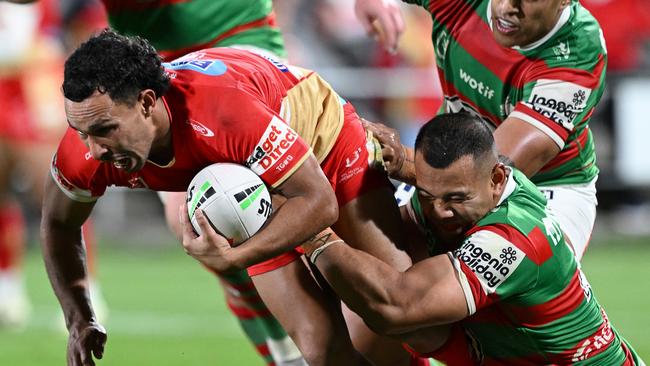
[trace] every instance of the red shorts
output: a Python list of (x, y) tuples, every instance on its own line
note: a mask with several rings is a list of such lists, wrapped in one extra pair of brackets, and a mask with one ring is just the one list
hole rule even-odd
[(0, 140), (5, 140), (17, 143), (41, 143), (46, 142), (55, 144), (67, 128), (63, 100), (60, 90), (63, 73), (62, 63), (54, 61), (50, 63), (43, 63), (37, 68), (28, 68), (17, 74), (10, 76), (0, 77)]
[[(344, 112), (344, 124), (331, 151), (321, 163), (321, 167), (329, 181), (336, 195), (339, 207), (343, 206), (354, 199), (380, 186), (391, 186), (385, 171), (371, 168), (368, 159), (369, 155), (366, 145), (366, 133), (354, 108), (350, 103), (346, 103), (343, 108)], [(286, 265), (298, 259), (304, 252), (298, 247), (291, 251), (271, 259), (249, 267), (248, 272), (250, 276), (266, 273)]]
[(19, 77), (10, 77), (8, 78), (0, 78), (0, 110), (2, 114), (0, 117), (0, 139), (4, 139), (14, 141), (21, 141), (30, 140), (35, 133), (33, 126), (32, 116), (31, 116), (24, 92), (22, 79)]

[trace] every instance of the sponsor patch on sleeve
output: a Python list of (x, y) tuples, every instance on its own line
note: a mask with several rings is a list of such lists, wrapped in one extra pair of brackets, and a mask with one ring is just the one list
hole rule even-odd
[(200, 51), (196, 52), (193, 52), (168, 63), (163, 63), (163, 65), (166, 69), (175, 71), (180, 70), (189, 70), (212, 76), (218, 76), (224, 74), (227, 70), (225, 63), (219, 60), (211, 59), (207, 59), (205, 52)]
[(86, 190), (79, 188), (70, 182), (59, 170), (56, 165), (56, 153), (52, 160), (50, 172), (54, 180), (63, 193), (71, 199), (75, 201), (88, 203), (91, 202), (95, 202), (98, 198), (93, 196), (90, 190)]
[(467, 238), (460, 248), (453, 251), (453, 255), (470, 269), (478, 280), (486, 294), (493, 294), (501, 284), (506, 281), (523, 261), (525, 254), (513, 244), (501, 236), (493, 232), (485, 230), (481, 230)]
[(573, 131), (576, 117), (584, 111), (591, 93), (591, 89), (567, 81), (547, 79), (540, 79), (535, 83), (528, 100), (523, 103), (536, 112), (560, 125), (569, 131)]
[(293, 172), (304, 160), (310, 150), (297, 133), (286, 124), (278, 118), (274, 116), (252, 152), (246, 160), (245, 165), (252, 170), (266, 182), (273, 186), (277, 186)]

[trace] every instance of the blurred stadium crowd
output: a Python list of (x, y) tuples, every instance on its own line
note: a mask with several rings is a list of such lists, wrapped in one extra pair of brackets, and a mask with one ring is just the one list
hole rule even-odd
[[(419, 8), (403, 5), (402, 12), (407, 26), (396, 53), (390, 53), (368, 36), (354, 15), (353, 0), (276, 0), (274, 5), (291, 62), (317, 71), (343, 96), (352, 101), (361, 116), (398, 128), (405, 144), (412, 144), (421, 123), (429, 119), (442, 104), (442, 93), (438, 80), (432, 43), (428, 35), (431, 28), (431, 15)], [(28, 119), (39, 127), (40, 136), (24, 136), (25, 131), (15, 130), (16, 140), (1, 141), (0, 150), (0, 202), (22, 210), (29, 230), (27, 241), (35, 242), (40, 205), (41, 187), (50, 158), (66, 124), (60, 92), (62, 64), (66, 54), (92, 33), (107, 26), (104, 9), (99, 0), (41, 0), (36, 5), (20, 6), (0, 2), (0, 112), (5, 116)], [(595, 136), (600, 176), (598, 183), (599, 204), (596, 231), (612, 231), (627, 234), (650, 235), (650, 162), (647, 158), (647, 137), (650, 133), (650, 120), (644, 107), (650, 99), (650, 0), (579, 0), (601, 23), (608, 50), (607, 88), (590, 125)], [(162, 210), (153, 193), (115, 189), (111, 199), (104, 199), (96, 211), (98, 232), (114, 238), (138, 232), (149, 240), (134, 240), (146, 244), (170, 235), (165, 227)], [(4, 294), (15, 290), (6, 288), (8, 281), (20, 276), (19, 272), (3, 273), (8, 264), (0, 262), (0, 303)], [(6, 230), (4, 242), (19, 243), (21, 232)], [(0, 225), (15, 226), (19, 216), (13, 215), (13, 219), (0, 219)], [(0, 116), (0, 124), (11, 122)]]

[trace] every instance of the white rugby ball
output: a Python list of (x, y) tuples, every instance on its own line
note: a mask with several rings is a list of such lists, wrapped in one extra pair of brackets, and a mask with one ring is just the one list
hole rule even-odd
[(201, 170), (192, 180), (187, 190), (186, 201), (187, 201), (189, 218), (196, 233), (201, 235), (201, 231), (195, 216), (196, 209), (202, 209), (214, 229), (230, 241), (231, 245), (238, 245), (252, 236), (262, 227), (272, 212), (271, 198), (268, 190), (263, 181), (251, 170), (241, 165), (226, 163), (216, 163)]

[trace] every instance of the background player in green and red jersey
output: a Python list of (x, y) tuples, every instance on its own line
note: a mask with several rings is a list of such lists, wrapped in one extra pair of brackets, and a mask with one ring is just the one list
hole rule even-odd
[(605, 312), (599, 304), (557, 222), (549, 213), (546, 198), (523, 173), (500, 162), (491, 130), (481, 120), (466, 114), (442, 114), (424, 125), (417, 136), (415, 163), (418, 191), (403, 214), (404, 224), (411, 228), (410, 247), (428, 249), (421, 260), (405, 272), (398, 272), (377, 260), (346, 245), (332, 232), (325, 232), (304, 246), (312, 261), (348, 305), (357, 312), (376, 330), (403, 339), (414, 353), (439, 359), (451, 365), (644, 365), (632, 348), (611, 325)]
[[(607, 54), (598, 22), (577, 1), (565, 0), (516, 1), (508, 0), (412, 0), (432, 13), (433, 23), (432, 37), (439, 75), (445, 97), (444, 108), (446, 112), (467, 112), (479, 117), (493, 126), (498, 150), (543, 190), (562, 227), (580, 258), (588, 244), (596, 214), (595, 182), (598, 174), (593, 139), (588, 125), (591, 115), (603, 92)], [(375, 132), (386, 146), (384, 150), (388, 168), (395, 178), (413, 183), (413, 151), (402, 146), (392, 130), (375, 126)]]
[(149, 40), (165, 60), (171, 60), (196, 50), (213, 47), (246, 46), (269, 52), (278, 57), (286, 57), (284, 43), (280, 29), (277, 27), (271, 0), (216, 1), (204, 0), (178, 1), (163, 0), (140, 2), (117, 0), (101, 0), (107, 11), (110, 27), (126, 35), (137, 35)]

